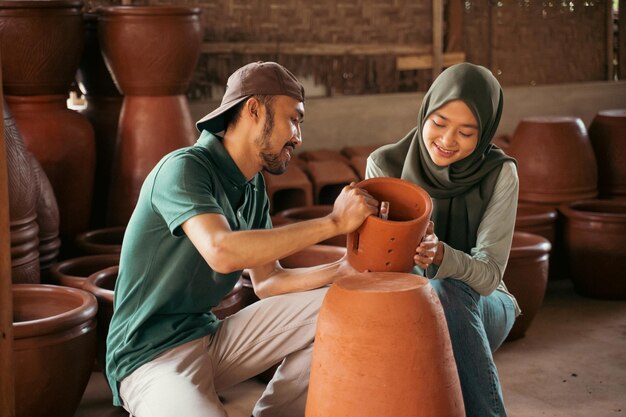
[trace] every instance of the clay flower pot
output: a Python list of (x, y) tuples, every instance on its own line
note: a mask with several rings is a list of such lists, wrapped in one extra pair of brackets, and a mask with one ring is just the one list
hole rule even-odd
[(61, 285), (71, 287), (82, 289), (89, 276), (108, 267), (119, 265), (119, 254), (106, 254), (104, 255), (91, 255), (74, 258), (62, 261), (55, 264), (50, 268), (50, 273), (52, 281)]
[(547, 285), (548, 274), (549, 256), (551, 245), (549, 241), (541, 236), (529, 233), (515, 231), (514, 233), (511, 251), (503, 279), (508, 289), (516, 298), (522, 311), (522, 315), (517, 318), (513, 327), (506, 340), (514, 340), (524, 336), (540, 307), (543, 301)]
[(424, 235), (432, 212), (432, 202), (429, 195), (420, 187), (402, 179), (381, 177), (369, 179), (358, 183), (357, 186), (365, 189), (380, 202), (385, 201), (389, 202), (390, 209), (388, 221), (371, 214), (357, 230), (347, 236), (347, 255), (349, 263), (356, 269), (360, 271), (385, 272), (410, 272), (414, 265), (413, 257), (416, 249)]
[(566, 218), (565, 232), (564, 236), (568, 258), (575, 290), (582, 295), (597, 298), (626, 300), (626, 280), (623, 270), (623, 263), (626, 258), (626, 200), (590, 200), (570, 203), (559, 207)]
[[(310, 205), (308, 206), (295, 207), (289, 209), (283, 210), (275, 214), (274, 218), (283, 218), (293, 222), (308, 220), (323, 217), (331, 213), (334, 205)], [(346, 235), (339, 235), (320, 242), (320, 244), (345, 247), (346, 243)]]
[(388, 273), (365, 273), (341, 279), (331, 286), (322, 304), (318, 320), (312, 359), (310, 382), (306, 406), (306, 417), (350, 416), (369, 417), (391, 416), (395, 417), (436, 416), (456, 417), (465, 416), (464, 405), (444, 312), (437, 296), (426, 278), (410, 274)]
[(117, 254), (121, 253), (121, 248), (126, 227), (117, 226), (119, 227), (109, 227), (90, 231), (79, 234), (76, 238), (76, 245), (79, 251), (84, 255), (111, 254)]
[(21, 96), (36, 95), (66, 94), (75, 74), (83, 47), (82, 0), (30, 0), (28, 1), (0, 1), (0, 47), (2, 59), (2, 70), (4, 94)]
[(597, 190), (598, 167), (585, 126), (580, 118), (568, 117), (547, 116), (523, 118), (516, 128), (505, 152), (517, 159), (520, 185), (519, 201), (552, 205), (583, 199), (596, 197)]
[(589, 135), (594, 152), (598, 161), (601, 161), (598, 167), (599, 171), (599, 191), (601, 196), (606, 197), (615, 197), (626, 198), (626, 109), (616, 109), (614, 110), (605, 110), (598, 112), (591, 123), (589, 129)]
[(97, 304), (93, 295), (81, 290), (70, 288), (46, 285), (22, 285), (13, 285), (13, 320), (16, 411), (16, 417), (70, 417), (74, 416), (92, 372), (96, 351), (96, 319)]

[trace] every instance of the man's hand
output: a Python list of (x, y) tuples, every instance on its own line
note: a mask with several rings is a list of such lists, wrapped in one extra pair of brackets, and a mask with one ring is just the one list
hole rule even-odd
[(361, 188), (356, 187), (354, 182), (349, 185), (344, 187), (342, 191), (335, 201), (333, 210), (329, 215), (333, 220), (340, 230), (339, 234), (349, 233), (358, 228), (369, 215), (378, 213), (378, 201), (373, 198), (367, 191)]

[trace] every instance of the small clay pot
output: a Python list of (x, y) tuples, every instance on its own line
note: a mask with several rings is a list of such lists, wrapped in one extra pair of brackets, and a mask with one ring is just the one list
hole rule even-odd
[(547, 286), (549, 258), (551, 247), (550, 242), (542, 236), (523, 232), (515, 232), (509, 258), (503, 279), (508, 289), (515, 297), (522, 311), (522, 315), (518, 317), (506, 340), (510, 341), (523, 337), (542, 304)]
[(425, 234), (432, 211), (432, 202), (427, 192), (420, 187), (405, 180), (394, 178), (381, 177), (368, 179), (355, 185), (364, 189), (380, 202), (389, 202), (389, 214), (388, 221), (371, 214), (358, 229), (348, 235), (347, 244), (347, 255), (349, 263), (356, 269), (362, 272), (367, 270), (374, 272), (410, 272), (414, 266), (413, 256), (417, 247)]
[(359, 274), (339, 280), (331, 286), (321, 306), (317, 325), (305, 417), (353, 416), (366, 417), (392, 416), (397, 417), (434, 416), (458, 417), (465, 416), (463, 399), (444, 312), (437, 295), (426, 278), (410, 274), (388, 273)]
[(22, 285), (13, 285), (13, 319), (15, 383), (16, 417), (73, 417), (77, 409), (92, 372), (96, 351), (96, 321), (97, 301), (89, 292), (71, 288), (46, 285)]
[[(333, 205), (312, 205), (308, 206), (296, 207), (281, 211), (275, 214), (274, 218), (284, 218), (293, 222), (315, 219), (323, 217), (331, 213), (333, 209)], [(319, 244), (346, 247), (346, 235), (339, 235), (323, 241)]]
[(121, 248), (126, 226), (116, 226), (89, 231), (79, 234), (76, 238), (76, 245), (81, 254), (86, 255), (111, 254), (117, 254), (121, 253)]
[(599, 192), (602, 197), (615, 198), (626, 198), (626, 109), (615, 109), (613, 110), (604, 110), (597, 113), (590, 125), (589, 130), (589, 135), (594, 152), (599, 163), (598, 167), (599, 181)]
[(582, 295), (595, 298), (625, 300), (626, 296), (626, 279), (623, 270), (623, 263), (626, 258), (626, 200), (589, 200), (564, 204), (559, 209), (566, 218), (565, 232), (564, 236), (574, 289)]
[(64, 260), (53, 265), (50, 269), (50, 273), (52, 281), (61, 285), (71, 287), (82, 289), (89, 276), (108, 267), (119, 265), (120, 254), (104, 254), (102, 255), (91, 255)]
[(509, 145), (505, 152), (517, 159), (520, 189), (519, 194), (519, 201), (552, 205), (595, 197), (598, 192), (597, 188), (598, 168), (586, 128), (581, 119), (572, 117), (545, 116), (524, 118), (520, 121), (513, 134)]

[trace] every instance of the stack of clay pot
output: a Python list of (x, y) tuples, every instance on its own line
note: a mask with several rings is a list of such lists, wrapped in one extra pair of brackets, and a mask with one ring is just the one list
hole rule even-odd
[(202, 39), (202, 27), (200, 19), (200, 9), (178, 6), (112, 6), (99, 9), (98, 26), (100, 43), (105, 61), (120, 92), (125, 95), (119, 121), (117, 144), (113, 158), (110, 190), (107, 217), (107, 226), (125, 226), (134, 208), (142, 183), (149, 172), (163, 156), (174, 149), (192, 145), (198, 137), (185, 93), (190, 82), (199, 56)]
[[(596, 197), (598, 193), (598, 168), (587, 130), (581, 119), (573, 117), (555, 116), (522, 118), (515, 130), (506, 149), (506, 153), (516, 158), (520, 183), (519, 202), (536, 205), (551, 209), (557, 209), (562, 204)], [(563, 233), (564, 218), (560, 213), (557, 219), (551, 261), (550, 278), (565, 278), (569, 276)]]
[[(68, 91), (74, 78), (82, 50), (84, 37), (82, 11), (83, 2), (79, 0), (35, 0), (31, 1), (0, 1), (0, 39), (4, 93), (10, 110), (27, 148), (40, 163), (51, 184), (58, 203), (60, 219), (60, 235), (64, 242), (71, 242), (76, 234), (86, 230), (89, 226), (95, 158), (94, 132), (88, 120), (78, 113), (67, 108)], [(61, 249), (70, 253), (69, 243)]]

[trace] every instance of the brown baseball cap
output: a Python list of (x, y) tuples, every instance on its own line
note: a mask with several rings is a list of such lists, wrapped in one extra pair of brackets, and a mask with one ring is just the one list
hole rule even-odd
[(244, 66), (235, 71), (228, 79), (225, 92), (220, 107), (205, 116), (196, 123), (198, 131), (206, 130), (212, 133), (217, 133), (225, 130), (224, 114), (239, 103), (254, 95), (285, 95), (304, 102), (305, 95), (303, 86), (291, 72), (276, 62), (266, 62), (258, 61)]

